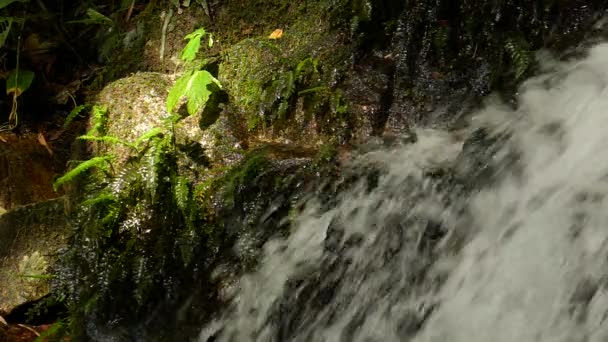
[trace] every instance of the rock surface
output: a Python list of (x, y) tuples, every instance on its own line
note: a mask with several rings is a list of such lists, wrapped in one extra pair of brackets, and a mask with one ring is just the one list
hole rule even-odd
[(67, 221), (63, 198), (46, 201), (17, 208), (0, 215), (0, 312), (8, 312), (14, 307), (25, 302), (37, 299), (49, 293), (49, 283), (52, 266), (62, 248), (65, 248), (70, 231)]

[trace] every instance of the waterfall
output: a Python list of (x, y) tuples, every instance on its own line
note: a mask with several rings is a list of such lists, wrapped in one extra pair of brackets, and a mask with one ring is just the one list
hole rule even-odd
[[(233, 303), (202, 330), (199, 341), (303, 341), (528, 342), (608, 341), (608, 245), (608, 126), (608, 44), (598, 44), (577, 60), (557, 62), (543, 55), (541, 75), (523, 83), (514, 106), (490, 100), (484, 108), (472, 116), (470, 127), (461, 133), (418, 128), (417, 142), (365, 153), (354, 158), (349, 168), (365, 176), (342, 191), (330, 207), (318, 200), (309, 200), (293, 222), (290, 237), (267, 242), (259, 267), (225, 292)], [(475, 155), (467, 155), (467, 141), (482, 130), (488, 136), (472, 150), (487, 157), (474, 163)]]

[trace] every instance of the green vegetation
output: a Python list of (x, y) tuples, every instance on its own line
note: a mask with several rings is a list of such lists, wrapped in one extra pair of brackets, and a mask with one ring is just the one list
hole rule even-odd
[[(49, 93), (54, 102), (51, 112), (65, 120), (59, 135), (73, 135), (79, 151), (68, 164), (69, 170), (55, 180), (55, 190), (64, 190), (77, 205), (70, 213), (75, 233), (53, 281), (57, 292), (68, 294), (69, 316), (56, 323), (46, 336), (72, 335), (74, 340), (91, 338), (89, 329), (104, 329), (109, 321), (124, 340), (189, 340), (221, 304), (219, 279), (212, 279), (213, 272), (229, 263), (232, 278), (256, 265), (256, 255), (235, 255), (234, 242), (243, 235), (256, 237), (253, 245), (261, 246), (268, 237), (283, 233), (298, 212), (297, 195), (313, 178), (335, 173), (345, 143), (356, 143), (355, 134), (363, 138), (384, 133), (389, 114), (409, 125), (424, 121), (428, 112), (446, 103), (462, 111), (463, 100), (517, 84), (534, 70), (533, 50), (545, 44), (557, 6), (555, 1), (543, 1), (543, 5), (502, 1), (415, 1), (323, 0), (318, 2), (269, 0), (215, 2), (193, 1), (107, 2), (89, 0), (70, 9), (48, 2), (46, 11), (36, 7), (45, 2), (0, 1), (0, 10), (10, 10), (0, 21), (0, 48), (7, 50), (6, 70), (1, 70), (13, 113), (31, 103), (26, 96)], [(57, 41), (42, 36), (28, 42), (45, 53), (42, 63), (24, 52), (22, 66), (17, 43), (27, 30), (58, 36)], [(550, 44), (562, 44), (566, 39), (552, 33)], [(117, 78), (145, 68), (145, 72), (108, 84)], [(45, 122), (40, 127), (59, 131), (60, 124)], [(142, 109), (131, 102), (134, 97), (147, 105)], [(63, 59), (50, 58), (61, 48)], [(88, 113), (87, 132), (80, 124)], [(171, 87), (172, 73), (181, 71)], [(58, 72), (53, 66), (67, 60)], [(36, 27), (33, 19), (44, 17)], [(65, 67), (77, 65), (86, 71)]]
[[(171, 89), (167, 98), (167, 112), (172, 113), (182, 96), (187, 98), (187, 111), (191, 116), (202, 110), (208, 102), (211, 95), (221, 89), (221, 84), (209, 71), (200, 69), (205, 67), (204, 61), (200, 65), (189, 63), (186, 71), (175, 83)], [(213, 43), (212, 35), (207, 33), (203, 28), (201, 28), (186, 36), (189, 41), (185, 48), (182, 50), (181, 59), (185, 62), (193, 62), (199, 50), (201, 43), (201, 39), (208, 34), (208, 47), (212, 47)]]

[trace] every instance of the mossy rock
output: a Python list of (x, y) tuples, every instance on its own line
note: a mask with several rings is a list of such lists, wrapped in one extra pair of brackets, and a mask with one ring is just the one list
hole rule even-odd
[[(165, 119), (169, 117), (166, 107), (166, 97), (177, 75), (164, 75), (159, 73), (143, 72), (113, 82), (106, 86), (96, 97), (95, 104), (107, 109), (107, 117), (106, 134), (127, 142), (133, 143), (145, 133), (156, 127), (164, 127), (168, 129)], [(214, 112), (211, 122), (206, 112), (202, 112), (191, 116), (186, 116), (175, 124), (175, 137), (177, 144), (195, 152), (199, 150), (199, 159), (207, 160), (207, 166), (222, 165), (238, 158), (238, 140), (234, 137), (222, 116)], [(117, 156), (119, 163), (123, 163), (134, 152), (131, 148), (118, 144), (92, 144), (94, 154), (99, 155), (109, 153)]]
[(337, 134), (337, 128), (343, 131), (351, 117), (335, 115), (331, 107), (331, 99), (339, 89), (338, 84), (348, 68), (348, 57), (350, 53), (350, 46), (346, 43), (343, 32), (332, 29), (327, 17), (323, 15), (319, 4), (307, 6), (301, 5), (294, 13), (305, 13), (306, 15), (294, 15), (284, 20), (284, 24), (278, 28), (282, 34), (275, 34), (272, 38), (268, 36), (272, 31), (266, 32), (264, 36), (242, 40), (224, 51), (223, 60), (219, 69), (219, 78), (230, 98), (229, 110), (232, 117), (232, 124), (252, 140), (281, 143), (292, 143), (302, 146), (318, 146)]
[(50, 287), (49, 282), (52, 276), (51, 271), (62, 249), (66, 248), (71, 229), (68, 224), (65, 209), (65, 202), (63, 198), (57, 199), (17, 208), (0, 215), (0, 312), (8, 312), (14, 307), (23, 303), (40, 298), (49, 293)]

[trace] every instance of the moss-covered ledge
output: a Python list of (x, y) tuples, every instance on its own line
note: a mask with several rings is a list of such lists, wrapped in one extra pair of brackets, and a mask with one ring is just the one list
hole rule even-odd
[(14, 307), (28, 301), (37, 299), (49, 293), (50, 288), (49, 281), (52, 277), (50, 271), (61, 250), (66, 247), (70, 230), (66, 213), (66, 202), (64, 197), (16, 208), (0, 215), (0, 312), (7, 312)]

